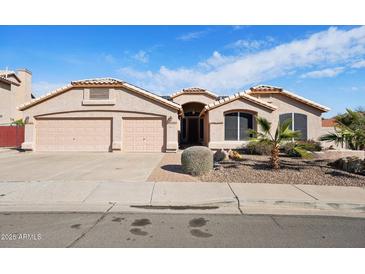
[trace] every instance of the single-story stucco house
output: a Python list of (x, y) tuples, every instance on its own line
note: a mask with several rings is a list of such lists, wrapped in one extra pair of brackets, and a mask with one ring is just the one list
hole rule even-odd
[(160, 96), (123, 81), (111, 78), (97, 78), (77, 81), (24, 104), (19, 107), (26, 122), (24, 149), (39, 151), (114, 151), (137, 152), (174, 152), (183, 144), (198, 144), (205, 145), (212, 149), (229, 148), (237, 148), (247, 143), (250, 137), (247, 129), (257, 129), (255, 117), (260, 116), (266, 118), (274, 124), (287, 119), (292, 118), (292, 127), (296, 130), (301, 130), (303, 139), (317, 139), (321, 134), (321, 115), (330, 109), (326, 107), (278, 87), (268, 86), (257, 86), (224, 98), (202, 88), (187, 88), (168, 96)]

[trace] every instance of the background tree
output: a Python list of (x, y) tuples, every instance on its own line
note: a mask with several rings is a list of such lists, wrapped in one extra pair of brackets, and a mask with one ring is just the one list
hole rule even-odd
[(320, 137), (321, 141), (335, 142), (335, 144), (341, 144), (342, 147), (346, 146), (348, 148), (355, 150), (361, 150), (365, 149), (365, 112), (361, 111), (362, 110), (353, 111), (347, 108), (346, 113), (338, 115), (335, 118), (334, 132), (326, 134)]

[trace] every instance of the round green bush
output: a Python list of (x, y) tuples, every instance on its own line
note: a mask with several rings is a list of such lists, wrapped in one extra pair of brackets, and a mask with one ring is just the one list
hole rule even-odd
[(181, 160), (182, 168), (183, 172), (190, 174), (194, 176), (199, 176), (205, 174), (213, 169), (213, 155), (212, 151), (208, 148), (203, 146), (194, 146), (188, 148), (184, 150), (181, 156)]

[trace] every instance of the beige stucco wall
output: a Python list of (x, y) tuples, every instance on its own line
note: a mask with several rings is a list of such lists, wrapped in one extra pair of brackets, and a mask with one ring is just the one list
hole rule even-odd
[(11, 88), (14, 86), (6, 83), (0, 82), (0, 124), (7, 124), (11, 122), (12, 121), (10, 120), (15, 118), (14, 112), (15, 114), (15, 106), (14, 108), (15, 102), (15, 94), (13, 89)]
[(21, 81), (20, 86), (14, 86), (15, 90), (15, 98), (14, 107), (15, 111), (14, 115), (16, 120), (18, 119), (22, 119), (23, 117), (23, 113), (17, 109), (18, 106), (30, 101), (31, 100), (32, 84), (32, 73), (29, 71), (25, 69), (18, 69), (17, 71), (17, 75), (18, 77)]
[(186, 103), (192, 102), (196, 102), (205, 104), (206, 105), (214, 102), (216, 100), (210, 96), (202, 94), (192, 94), (184, 93), (174, 98), (173, 99), (174, 102), (179, 104), (182, 105)]
[(32, 76), (30, 72), (22, 69), (23, 70), (18, 70), (17, 74), (21, 81), (20, 83), (17, 79), (17, 78), (12, 75), (8, 75), (8, 80), (19, 84), (21, 85), (7, 84), (0, 81), (0, 124), (9, 124), (14, 121), (23, 118), (23, 113), (17, 109), (18, 106), (27, 102), (31, 100), (31, 86)]
[(89, 89), (78, 88), (74, 88), (70, 90), (31, 107), (31, 108), (24, 110), (24, 117), (29, 117), (29, 123), (26, 127), (25, 141), (22, 147), (26, 149), (35, 149), (35, 136), (36, 132), (34, 128), (37, 121), (37, 117), (58, 118), (65, 117), (89, 117), (102, 118), (107, 117), (112, 119), (113, 130), (112, 139), (112, 150), (122, 150), (123, 146), (122, 136), (123, 128), (123, 118), (130, 117), (161, 117), (165, 122), (165, 128), (166, 136), (165, 143), (166, 151), (175, 151), (178, 147), (177, 125), (178, 119), (178, 115), (177, 111), (161, 103), (137, 94), (131, 91), (122, 88), (114, 89), (110, 89), (110, 99), (108, 104), (100, 105), (84, 105)]
[(279, 115), (285, 113), (299, 113), (307, 115), (307, 138), (310, 139), (317, 140), (322, 134), (322, 124), (321, 119), (322, 111), (303, 103), (280, 94), (266, 94), (262, 95), (254, 95), (259, 99), (272, 104), (279, 108), (271, 115), (270, 120), (273, 124), (273, 125), (277, 125), (279, 121)]
[[(249, 141), (226, 141), (224, 134), (224, 113), (231, 111), (239, 111), (248, 112), (253, 114), (257, 116), (264, 117), (270, 121), (272, 116), (272, 111), (266, 108), (241, 98), (225, 104), (213, 109), (208, 111), (208, 129), (210, 134), (210, 138), (208, 142), (208, 147), (212, 149), (220, 149), (239, 148), (245, 145)], [(255, 130), (257, 128), (255, 120), (253, 126)]]

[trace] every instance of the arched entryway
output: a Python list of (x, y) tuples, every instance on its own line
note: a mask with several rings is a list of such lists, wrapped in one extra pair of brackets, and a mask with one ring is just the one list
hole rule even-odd
[(205, 105), (201, 103), (195, 102), (190, 102), (182, 105), (184, 115), (181, 117), (180, 130), (180, 145), (200, 145), (204, 143), (204, 118), (199, 116)]

